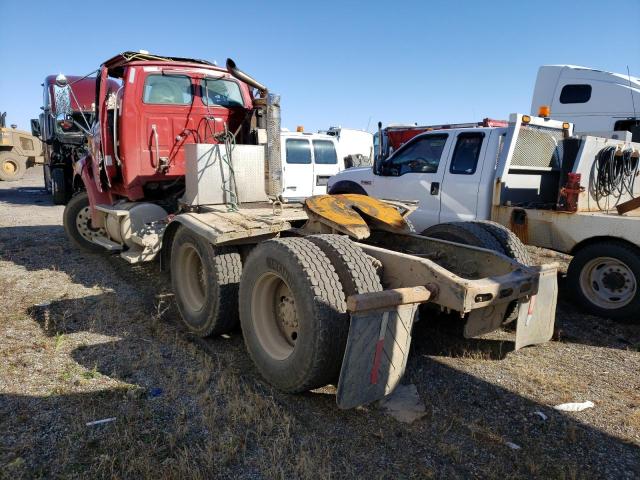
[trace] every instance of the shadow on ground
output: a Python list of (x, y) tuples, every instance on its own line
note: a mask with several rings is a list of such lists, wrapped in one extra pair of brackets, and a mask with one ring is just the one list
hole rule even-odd
[[(155, 318), (156, 308), (139, 300), (124, 306), (115, 292), (73, 300), (61, 300), (44, 307), (34, 307), (28, 312), (48, 336), (92, 331), (116, 339), (74, 349), (70, 354), (83, 370), (123, 382), (128, 386), (83, 394), (55, 392), (45, 398), (2, 394), (0, 401), (3, 434), (2, 463), (19, 473), (49, 476), (94, 473), (150, 477), (162, 473), (162, 465), (181, 465), (185, 449), (193, 448), (192, 471), (175, 470), (175, 474), (193, 473), (212, 468), (204, 448), (212, 449), (215, 476), (247, 478), (264, 471), (263, 454), (270, 435), (246, 441), (231, 457), (224, 453), (228, 435), (240, 442), (248, 426), (235, 418), (237, 411), (256, 407), (241, 404), (248, 395), (268, 398), (295, 429), (286, 443), (295, 446), (308, 439), (317, 439), (337, 476), (369, 476), (457, 478), (479, 477), (596, 478), (636, 478), (640, 473), (640, 449), (524, 397), (446, 365), (433, 357), (431, 344), (442, 329), (425, 321), (417, 326), (407, 376), (416, 385), (427, 406), (427, 416), (410, 426), (398, 423), (374, 408), (339, 411), (332, 394), (283, 395), (263, 383), (245, 353), (240, 334), (208, 340), (195, 339), (174, 324), (175, 313), (170, 306), (163, 319)], [(215, 428), (202, 422), (203, 400), (207, 398), (216, 405)], [(20, 459), (28, 457), (41, 459), (33, 471), (22, 471)], [(474, 344), (485, 352), (483, 344), (464, 341), (456, 347), (474, 356)], [(115, 423), (87, 428), (86, 421), (116, 417)], [(128, 462), (132, 453), (144, 453), (145, 461)], [(296, 473), (283, 459), (284, 472), (295, 477)], [(550, 417), (544, 421), (532, 413), (543, 410)], [(224, 382), (232, 382), (235, 390), (224, 392)], [(229, 407), (232, 398), (241, 405)], [(281, 429), (271, 433), (281, 439)], [(513, 450), (507, 441), (522, 448)]]

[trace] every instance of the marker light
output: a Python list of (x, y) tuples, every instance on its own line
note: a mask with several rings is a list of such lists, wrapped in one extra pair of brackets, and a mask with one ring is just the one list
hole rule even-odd
[(522, 118), (522, 122), (525, 123), (529, 123), (531, 121), (531, 117), (528, 115), (523, 115)]
[(570, 124), (568, 122), (564, 122), (562, 125), (562, 128), (566, 130), (568, 130), (570, 128)]
[(304, 132), (304, 127), (301, 125), (300, 125), (296, 127), (296, 132), (297, 132), (301, 133)]
[(539, 117), (547, 118), (550, 117), (551, 111), (550, 106), (546, 105), (543, 105), (539, 107), (538, 114)]

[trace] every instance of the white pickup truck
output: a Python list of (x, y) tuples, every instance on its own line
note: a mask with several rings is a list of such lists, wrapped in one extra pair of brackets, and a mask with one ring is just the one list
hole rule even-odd
[[(360, 193), (384, 199), (416, 203), (416, 209), (409, 217), (416, 231), (425, 235), (466, 243), (474, 243), (474, 238), (456, 233), (451, 229), (451, 222), (490, 220), (510, 228), (523, 242), (575, 255), (568, 269), (568, 284), (578, 304), (593, 313), (614, 318), (637, 318), (640, 305), (640, 213), (636, 210), (620, 216), (613, 207), (640, 194), (638, 155), (640, 144), (595, 137), (573, 137), (573, 124), (521, 114), (512, 114), (507, 127), (437, 128), (414, 137), (388, 157), (378, 156), (372, 168), (355, 168), (341, 172), (328, 181), (329, 194)], [(505, 234), (496, 229), (493, 233), (498, 236)]]

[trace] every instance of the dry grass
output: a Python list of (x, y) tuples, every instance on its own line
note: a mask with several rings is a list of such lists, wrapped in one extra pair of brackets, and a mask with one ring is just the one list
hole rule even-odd
[[(572, 306), (560, 302), (557, 324), (562, 331), (559, 342), (511, 353), (513, 334), (506, 332), (476, 340), (461, 340), (449, 319), (426, 319), (417, 325), (405, 381), (415, 383), (427, 409), (427, 416), (412, 425), (400, 424), (372, 406), (344, 412), (337, 409), (331, 388), (299, 396), (283, 395), (261, 381), (244, 350), (240, 333), (209, 340), (194, 339), (180, 325), (167, 282), (154, 265), (130, 267), (116, 258), (80, 254), (67, 243), (59, 225), (60, 209), (40, 202), (36, 194), (10, 193), (0, 182), (0, 209), (11, 209), (11, 216), (0, 216), (0, 346), (0, 478), (455, 478), (640, 478), (640, 326), (618, 324), (578, 314)], [(593, 400), (596, 408), (575, 414), (563, 414), (550, 408), (559, 402)], [(87, 422), (114, 417), (116, 421), (88, 427)], [(548, 417), (545, 422), (533, 412), (542, 410)], [(512, 451), (507, 441), (522, 447)]]

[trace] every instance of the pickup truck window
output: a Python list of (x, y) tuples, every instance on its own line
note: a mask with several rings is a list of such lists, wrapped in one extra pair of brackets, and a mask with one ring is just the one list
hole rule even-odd
[(191, 79), (187, 76), (172, 75), (150, 74), (145, 81), (143, 95), (143, 103), (148, 104), (190, 105), (192, 101), (192, 88)]
[(315, 163), (318, 164), (337, 164), (337, 154), (333, 142), (326, 140), (313, 140), (313, 144)]
[(291, 164), (311, 164), (311, 150), (309, 141), (305, 139), (286, 139), (286, 163)]
[(386, 165), (391, 175), (403, 175), (407, 173), (433, 173), (437, 172), (442, 154), (448, 135), (446, 134), (437, 134), (433, 135), (422, 136), (413, 141), (406, 144), (397, 151), (393, 156), (389, 158), (389, 163)]
[(462, 133), (458, 135), (456, 144), (450, 167), (450, 173), (455, 174), (473, 175), (476, 171), (478, 160), (484, 137), (484, 133), (480, 132), (473, 133)]
[(243, 107), (243, 101), (239, 86), (236, 82), (222, 79), (207, 78), (202, 81), (201, 88), (201, 94), (202, 100), (205, 105), (216, 105), (226, 107)]

